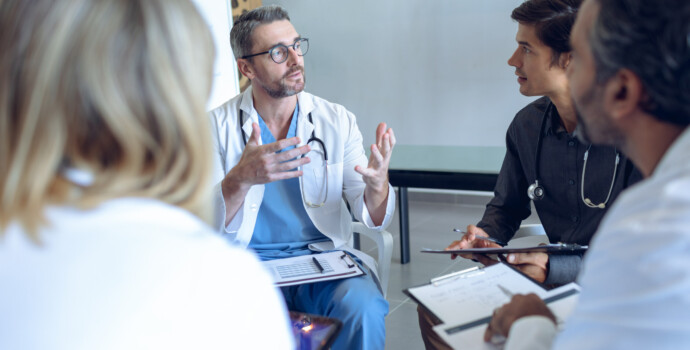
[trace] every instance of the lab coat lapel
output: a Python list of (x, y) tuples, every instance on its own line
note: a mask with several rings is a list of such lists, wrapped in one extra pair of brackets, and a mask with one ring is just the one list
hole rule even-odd
[[(245, 137), (247, 141), (249, 140), (253, 130), (252, 127), (252, 123), (258, 123), (258, 115), (253, 105), (252, 90), (251, 84), (245, 91), (242, 95), (242, 99), (240, 103), (240, 109), (243, 113), (243, 123), (241, 126)], [(262, 144), (261, 137), (259, 143)]]
[[(298, 116), (296, 137), (297, 135), (300, 139), (300, 146), (305, 145), (311, 136), (315, 126), (312, 122), (309, 121), (308, 115), (312, 112), (313, 108), (312, 101), (305, 97), (303, 93), (299, 93), (298, 97), (299, 111)], [(316, 118), (312, 113), (312, 121)]]

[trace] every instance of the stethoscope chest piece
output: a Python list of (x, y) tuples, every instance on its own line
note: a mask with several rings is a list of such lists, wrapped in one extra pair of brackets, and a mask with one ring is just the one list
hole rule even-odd
[(535, 182), (528, 187), (528, 189), (527, 193), (529, 198), (534, 201), (535, 200), (540, 200), (544, 198), (544, 187), (540, 185), (539, 184), (538, 180), (535, 181)]

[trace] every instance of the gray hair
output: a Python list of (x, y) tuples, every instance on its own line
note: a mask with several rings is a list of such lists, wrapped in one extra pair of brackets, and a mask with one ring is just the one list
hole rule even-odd
[(281, 20), (291, 20), (286, 10), (277, 5), (271, 5), (269, 6), (264, 6), (254, 9), (243, 14), (236, 20), (230, 34), (230, 42), (235, 58), (238, 59), (250, 54), (253, 47), (253, 42), (252, 35), (255, 28), (261, 25), (270, 23)]
[(642, 81), (648, 99), (640, 106), (661, 121), (683, 126), (690, 125), (690, 3), (686, 0), (597, 0), (600, 10), (589, 36), (596, 69), (597, 83), (604, 83), (621, 69), (626, 68), (635, 73)]

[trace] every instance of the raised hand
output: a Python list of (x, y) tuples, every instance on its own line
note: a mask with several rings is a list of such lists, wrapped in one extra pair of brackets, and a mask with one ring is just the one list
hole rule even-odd
[(241, 157), (238, 163), (226, 176), (224, 181), (230, 179), (235, 182), (240, 183), (242, 187), (249, 187), (255, 184), (263, 184), (275, 181), (302, 176), (302, 171), (295, 168), (311, 162), (308, 157), (301, 158), (300, 156), (309, 152), (311, 146), (305, 145), (285, 152), (275, 153), (288, 147), (297, 145), (300, 141), (298, 137), (294, 137), (277, 141), (273, 143), (263, 145), (259, 145), (259, 140), (261, 131), (258, 123), (252, 123), (252, 133), (245, 147)]
[(308, 157), (299, 157), (310, 151), (310, 146), (305, 145), (280, 153), (275, 153), (288, 147), (297, 145), (300, 141), (298, 137), (280, 140), (269, 144), (259, 145), (261, 131), (258, 123), (252, 123), (252, 132), (239, 161), (226, 175), (221, 184), (222, 191), (226, 207), (226, 226), (236, 214), (243, 202), (245, 197), (252, 185), (265, 183), (302, 176), (303, 172), (297, 168), (311, 161)]
[(353, 169), (358, 173), (362, 175), (363, 180), (366, 185), (364, 192), (364, 200), (372, 220), (376, 225), (380, 225), (385, 216), (386, 202), (388, 195), (388, 171), (391, 155), (396, 142), (394, 133), (391, 128), (386, 129), (386, 123), (380, 123), (377, 128), (376, 133), (376, 144), (371, 146), (371, 153), (366, 169), (358, 165)]
[(354, 170), (361, 174), (366, 185), (372, 189), (381, 191), (388, 188), (388, 169), (393, 149), (395, 145), (396, 141), (393, 129), (389, 128), (386, 131), (386, 123), (380, 123), (377, 128), (376, 133), (376, 144), (371, 145), (371, 152), (368, 163), (367, 168), (356, 166)]

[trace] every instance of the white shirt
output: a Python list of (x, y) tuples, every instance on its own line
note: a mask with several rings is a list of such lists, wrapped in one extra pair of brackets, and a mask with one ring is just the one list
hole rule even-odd
[(40, 229), (41, 244), (37, 245), (30, 241), (19, 225), (11, 224), (0, 242), (0, 349), (293, 349), (293, 340), (282, 299), (256, 258), (244, 250), (232, 247), (197, 218), (188, 212), (155, 200), (136, 198), (110, 200), (91, 210), (82, 210), (69, 207), (51, 207), (46, 210), (47, 224)]
[[(636, 185), (622, 194), (605, 217), (586, 254), (580, 280), (582, 291), (577, 307), (566, 323), (565, 329), (555, 340), (554, 349), (678, 349), (690, 347), (690, 127), (674, 143), (664, 156), (650, 178)], [(525, 328), (539, 328), (542, 334), (533, 337), (548, 341), (556, 335), (554, 327), (539, 327), (527, 321), (514, 324), (511, 334), (521, 335)]]
[[(306, 196), (313, 202), (325, 197), (322, 188), (326, 175), (328, 196), (325, 205), (317, 208), (305, 207), (306, 212), (318, 230), (332, 241), (312, 248), (317, 250), (344, 249), (352, 251), (375, 271), (374, 259), (346, 247), (352, 234), (351, 227), (352, 218), (342, 198), (348, 199), (355, 218), (370, 228), (382, 230), (390, 224), (395, 207), (395, 193), (390, 185), (385, 216), (381, 226), (375, 226), (368, 213), (363, 196), (365, 185), (360, 174), (354, 171), (355, 166), (367, 167), (368, 160), (364, 151), (361, 134), (357, 126), (355, 116), (343, 107), (302, 91), (297, 95), (299, 107), (296, 133), (301, 142), (299, 146), (306, 144), (312, 133), (323, 141), (328, 155), (327, 168), (325, 172), (322, 156), (311, 151), (308, 155), (312, 162), (302, 167), (303, 175), (300, 179), (300, 184)], [(252, 131), (252, 123), (258, 123), (259, 116), (253, 105), (252, 90), (251, 86), (242, 93), (211, 112), (210, 116), (216, 150), (215, 182), (219, 184), (225, 176), (239, 161), (245, 146), (242, 134), (248, 141)], [(225, 204), (220, 186), (216, 185), (216, 227), (231, 241), (245, 248), (251, 240), (259, 209), (263, 199), (264, 185), (255, 185), (251, 187), (239, 211), (225, 227)], [(320, 150), (320, 145), (311, 142), (312, 149)], [(239, 119), (239, 108), (243, 111), (242, 126)], [(310, 112), (314, 123), (308, 121)]]

